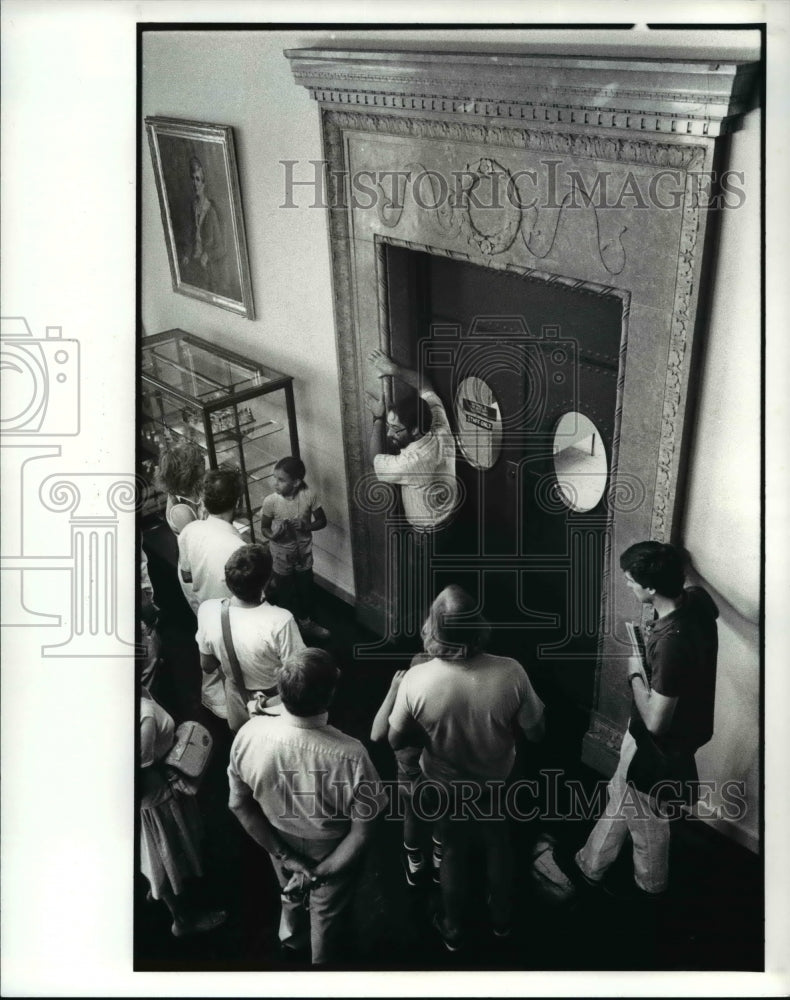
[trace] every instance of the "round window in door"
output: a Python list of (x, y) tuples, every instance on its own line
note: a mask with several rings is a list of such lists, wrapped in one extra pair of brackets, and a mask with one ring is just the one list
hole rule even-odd
[(469, 464), (478, 469), (490, 469), (496, 462), (500, 454), (502, 439), (502, 423), (500, 409), (494, 393), (485, 381), (477, 377), (466, 377), (459, 385), (455, 397), (455, 410), (458, 445)]
[(553, 442), (553, 462), (560, 495), (571, 510), (583, 512), (593, 509), (600, 501), (605, 491), (608, 473), (607, 457), (601, 435), (596, 426), (589, 418), (576, 411), (569, 411), (560, 418), (555, 428)]

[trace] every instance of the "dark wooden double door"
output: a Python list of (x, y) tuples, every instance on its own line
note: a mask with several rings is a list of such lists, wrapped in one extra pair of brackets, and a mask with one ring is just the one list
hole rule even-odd
[(396, 360), (424, 369), (441, 396), (458, 443), (456, 472), (464, 487), (464, 501), (448, 542), (438, 545), (433, 559), (430, 588), (434, 594), (449, 582), (458, 582), (477, 597), (494, 628), (491, 650), (513, 656), (522, 662), (547, 705), (576, 718), (582, 733), (592, 700), (601, 611), (601, 584), (607, 541), (607, 490), (589, 510), (574, 510), (564, 499), (554, 470), (555, 430), (563, 414), (576, 413), (594, 423), (610, 469), (615, 429), (617, 368), (622, 322), (621, 301), (616, 297), (393, 246), (388, 248), (391, 343)]

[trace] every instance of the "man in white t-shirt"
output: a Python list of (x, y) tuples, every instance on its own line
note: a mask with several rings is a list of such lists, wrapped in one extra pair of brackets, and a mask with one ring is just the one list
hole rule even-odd
[[(200, 603), (209, 599), (230, 597), (231, 593), (225, 582), (225, 565), (230, 555), (245, 543), (232, 524), (235, 509), (241, 494), (241, 478), (237, 469), (220, 468), (207, 471), (203, 481), (203, 503), (208, 515), (204, 520), (196, 520), (185, 526), (178, 536), (179, 557), (178, 574), (191, 609), (197, 614)], [(220, 718), (228, 718), (223, 682), (219, 674), (203, 673), (201, 698), (203, 705)]]
[[(258, 544), (249, 544), (236, 549), (227, 561), (225, 568), (225, 582), (232, 595), (229, 601), (229, 627), (245, 690), (251, 696), (259, 692), (271, 700), (277, 691), (277, 675), (283, 661), (289, 656), (303, 650), (305, 646), (291, 612), (267, 603), (263, 590), (272, 573), (272, 559), (265, 547)], [(201, 656), (201, 666), (204, 672), (211, 673), (219, 668), (224, 676), (228, 724), (233, 731), (238, 731), (249, 719), (245, 695), (238, 690), (223, 634), (221, 615), (223, 599), (212, 599), (202, 603), (198, 610), (198, 629), (196, 638)]]
[(511, 908), (512, 856), (505, 816), (497, 808), (497, 796), (515, 764), (515, 729), (520, 728), (530, 742), (543, 737), (543, 706), (522, 666), (516, 660), (484, 653), (491, 629), (478, 612), (474, 601), (461, 587), (449, 586), (436, 597), (423, 628), (424, 650), (434, 658), (411, 667), (401, 681), (389, 722), (389, 741), (395, 751), (422, 739), (425, 743), (419, 764), (426, 781), (439, 791), (443, 811), (438, 823), (444, 848), (440, 874), (444, 916), (435, 923), (448, 950), (455, 951), (462, 945), (462, 925), (471, 849), (476, 839), (482, 841), (486, 858), (490, 914), (495, 934), (508, 934)]
[(455, 471), (455, 443), (443, 404), (426, 377), (391, 360), (383, 351), (376, 349), (370, 353), (369, 360), (380, 377), (393, 376), (408, 385), (414, 392), (398, 400), (393, 399), (386, 410), (383, 404), (375, 406), (373, 413), (373, 430), (370, 442), (371, 460), (378, 480), (400, 486), (404, 513), (410, 525), (417, 531), (430, 532), (442, 527), (452, 518), (459, 501), (459, 491)]

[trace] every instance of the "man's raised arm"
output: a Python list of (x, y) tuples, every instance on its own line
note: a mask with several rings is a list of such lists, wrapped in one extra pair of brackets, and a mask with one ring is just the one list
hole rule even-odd
[(368, 356), (368, 360), (377, 372), (380, 378), (389, 376), (397, 378), (420, 393), (426, 390), (434, 391), (432, 385), (428, 379), (415, 370), (407, 368), (396, 363), (380, 349), (374, 349)]

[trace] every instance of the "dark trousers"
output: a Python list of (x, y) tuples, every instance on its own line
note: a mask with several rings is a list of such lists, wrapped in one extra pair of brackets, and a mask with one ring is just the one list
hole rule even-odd
[(387, 520), (385, 552), (390, 639), (402, 640), (407, 648), (419, 649), (422, 643), (421, 630), (433, 601), (442, 589), (453, 583), (462, 586), (474, 596), (478, 581), (477, 557), (466, 550), (469, 540), (466, 523), (457, 515), (448, 522), (430, 531), (418, 531), (403, 518), (393, 518)]
[(462, 932), (474, 854), (482, 855), (485, 867), (486, 903), (492, 924), (496, 927), (507, 927), (511, 918), (514, 864), (509, 827), (502, 803), (504, 782), (488, 782), (482, 779), (453, 782), (435, 782), (425, 778), (418, 808), (435, 817), (435, 827), (443, 846), (440, 880), (445, 929), (453, 938)]
[(299, 622), (313, 617), (314, 592), (313, 569), (308, 569), (294, 572), (288, 575), (273, 574), (273, 578), (276, 586), (275, 598), (278, 605), (290, 611)]

